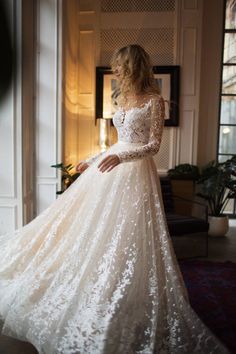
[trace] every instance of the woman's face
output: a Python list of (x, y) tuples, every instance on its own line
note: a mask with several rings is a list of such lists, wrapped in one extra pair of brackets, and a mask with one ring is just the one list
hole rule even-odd
[(123, 68), (120, 62), (118, 61), (117, 60), (116, 66), (114, 70), (114, 74), (118, 80), (122, 78), (123, 70)]

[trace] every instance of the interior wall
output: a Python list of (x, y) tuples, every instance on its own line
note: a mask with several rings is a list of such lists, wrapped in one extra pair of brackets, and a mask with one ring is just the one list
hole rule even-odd
[(181, 67), (180, 92), (181, 90), (180, 103), (180, 121), (177, 140), (178, 144), (176, 164), (185, 163), (195, 164), (197, 159), (198, 119), (199, 121), (199, 96), (200, 74), (201, 39), (202, 27), (202, 15), (203, 1), (199, 0), (178, 0), (177, 2), (179, 5), (177, 35), (178, 39), (176, 43), (178, 53), (179, 63)]
[[(94, 33), (96, 40), (96, 47), (95, 49), (97, 66), (109, 66), (112, 55), (116, 49), (132, 43), (137, 43), (144, 47), (149, 54), (153, 65), (170, 65), (179, 64), (178, 52), (176, 44), (177, 38), (178, 16), (179, 4), (174, 0), (166, 2), (162, 0), (154, 1), (138, 1), (133, 4), (126, 4), (122, 1), (112, 1), (107, 2), (102, 0), (97, 2), (97, 9), (94, 9), (96, 14), (97, 22), (94, 21)], [(177, 140), (178, 138), (177, 134), (179, 129), (175, 127), (166, 127), (164, 130), (163, 139), (159, 153), (154, 157), (159, 172), (164, 173), (175, 163), (177, 155), (176, 147), (178, 146)], [(84, 21), (83, 11), (85, 13), (87, 4), (82, 1), (81, 4), (80, 28), (83, 29)]]
[(52, 203), (56, 198), (56, 192), (60, 187), (60, 174), (50, 166), (61, 161), (61, 99), (60, 95), (61, 89), (61, 19), (61, 0), (9, 0), (5, 0), (12, 38), (15, 68), (11, 87), (0, 108), (0, 163), (5, 167), (0, 169), (0, 234), (16, 229), (28, 222)]
[(62, 144), (61, 119), (61, 60), (62, 56), (61, 47), (62, 24), (61, 17), (62, 0), (39, 0), (37, 3), (37, 24), (36, 39), (37, 43), (36, 72), (36, 93), (35, 126), (36, 154), (35, 159), (36, 181), (36, 214), (40, 213), (52, 203), (56, 198), (56, 193), (60, 188), (61, 181), (60, 175), (56, 169), (50, 166), (61, 162), (61, 148)]
[(217, 148), (218, 130), (219, 106), (221, 61), (222, 52), (223, 26), (224, 0), (218, 0), (217, 3), (213, 0), (205, 0), (203, 8), (202, 42), (201, 71), (200, 97), (199, 114), (199, 127), (198, 150), (198, 155), (197, 162), (200, 167), (206, 164), (210, 161), (216, 158)]
[(23, 191), (23, 223), (25, 224), (34, 218), (35, 214), (35, 88), (36, 62), (35, 58), (36, 54), (36, 43), (35, 39), (36, 29), (36, 2), (33, 0), (22, 0), (22, 159), (23, 167), (22, 165)]
[[(109, 59), (114, 49), (135, 42), (141, 44), (150, 53), (153, 65), (181, 65), (180, 94), (180, 118), (179, 127), (165, 127), (161, 149), (155, 159), (159, 173), (165, 173), (170, 168), (179, 163), (196, 163), (198, 148), (198, 133), (201, 49), (202, 11), (203, 0), (172, 0), (167, 2), (163, 0), (147, 1), (135, 1), (135, 12), (132, 4), (117, 0), (106, 1), (102, 0), (73, 0), (65, 3), (67, 15), (65, 19), (66, 37), (64, 41), (64, 65), (68, 70), (64, 71), (64, 81), (66, 86), (70, 83), (64, 94), (64, 125), (65, 129), (64, 150), (64, 159), (66, 163), (75, 163), (100, 151), (99, 140), (99, 125), (95, 123), (95, 66), (105, 66), (109, 64)], [(115, 142), (117, 137), (112, 127), (111, 143)], [(66, 100), (71, 105), (69, 111), (66, 107)], [(77, 5), (77, 18), (75, 15)], [(77, 94), (77, 99), (73, 94)]]
[[(50, 165), (62, 161), (61, 149), (64, 148), (64, 162), (74, 163), (96, 153), (100, 148), (98, 143), (99, 125), (95, 123), (95, 66), (107, 65), (109, 57), (114, 48), (109, 45), (112, 35), (122, 34), (119, 45), (130, 43), (129, 32), (134, 36), (142, 29), (165, 33), (167, 27), (173, 34), (173, 44), (168, 52), (168, 57), (160, 55), (164, 47), (158, 47), (152, 36), (146, 38), (149, 48), (155, 48), (152, 53), (155, 65), (175, 64), (181, 66), (180, 99), (180, 125), (176, 128), (165, 128), (163, 143), (156, 160), (158, 171), (165, 173), (168, 168), (183, 162), (203, 164), (215, 157), (217, 141), (218, 109), (221, 53), (223, 0), (219, 0), (219, 6), (212, 0), (174, 0), (174, 11), (141, 11), (134, 13), (127, 11), (113, 13), (102, 11), (102, 0), (43, 0), (37, 1), (37, 25), (36, 38), (26, 30), (32, 25), (32, 18), (22, 26), (22, 4), (28, 1), (8, 0), (7, 5), (16, 58), (17, 68), (11, 90), (0, 108), (0, 160), (5, 169), (0, 169), (0, 234), (23, 225), (23, 204), (26, 216), (32, 215), (33, 182), (32, 160), (35, 159), (36, 188), (36, 214), (40, 212), (52, 203), (60, 186), (60, 175)], [(34, 105), (33, 63), (28, 56), (36, 43), (37, 63), (35, 79), (36, 88), (35, 93), (36, 101)], [(35, 158), (32, 152), (33, 135), (25, 131), (22, 139), (22, 118), (24, 114), (26, 127), (35, 131)], [(62, 54), (61, 49), (61, 8), (64, 16), (63, 39), (63, 65), (61, 63)], [(149, 1), (156, 6), (165, 6), (165, 0)], [(61, 99), (63, 103), (64, 126), (62, 133), (61, 120)], [(28, 7), (24, 13), (25, 18), (31, 15), (34, 7)], [(61, 97), (61, 72), (62, 66), (64, 71), (63, 75), (64, 89)], [(22, 53), (25, 67), (29, 65), (29, 72), (22, 70)], [(117, 6), (123, 2), (118, 0), (106, 2)], [(22, 48), (22, 29), (25, 33), (26, 41)], [(111, 141), (116, 142), (116, 135), (113, 128)], [(22, 186), (23, 171), (27, 181), (26, 185)], [(36, 120), (33, 127), (34, 107)], [(137, 42), (141, 37), (131, 37)]]
[[(94, 21), (98, 20), (95, 9), (97, 5), (97, 1), (87, 1), (88, 7), (86, 11), (81, 11), (81, 2), (77, 0), (63, 2), (63, 109), (63, 121), (64, 143), (63, 148), (64, 162), (74, 164), (91, 154), (95, 154), (99, 150), (98, 141), (98, 125), (95, 125), (94, 112), (95, 93), (94, 92), (95, 81), (94, 72), (96, 60), (95, 39)], [(84, 23), (81, 28), (81, 15)]]
[(64, 1), (62, 5), (63, 7), (63, 64), (63, 96), (62, 113), (64, 118), (67, 117), (63, 121), (63, 154), (66, 158), (64, 162), (74, 163), (77, 161), (78, 141), (78, 122), (79, 102), (78, 100), (79, 96), (78, 73), (79, 49), (79, 45), (77, 33), (78, 31), (78, 0), (72, 0), (68, 1)]
[(17, 0), (7, 0), (3, 2), (6, 6), (12, 40), (13, 52), (13, 59), (16, 64), (11, 86), (7, 94), (1, 102), (0, 111), (0, 162), (1, 166), (0, 171), (0, 235), (11, 231), (21, 226), (23, 222), (22, 213), (22, 148), (22, 104), (21, 100), (22, 94), (22, 83), (21, 58), (22, 24), (21, 20), (22, 6), (22, 2)]

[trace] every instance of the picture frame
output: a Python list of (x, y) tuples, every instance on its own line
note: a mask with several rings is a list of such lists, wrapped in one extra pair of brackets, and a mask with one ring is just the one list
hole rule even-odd
[[(162, 95), (165, 101), (165, 126), (179, 126), (179, 100), (180, 70), (180, 66), (176, 65), (171, 66), (153, 66), (153, 72), (161, 91), (161, 95)], [(96, 119), (103, 118), (108, 119), (112, 119), (115, 112), (115, 108), (112, 103), (112, 93), (115, 88), (116, 84), (116, 79), (110, 67), (102, 67), (98, 66), (100, 67), (96, 67), (96, 110), (95, 108)]]

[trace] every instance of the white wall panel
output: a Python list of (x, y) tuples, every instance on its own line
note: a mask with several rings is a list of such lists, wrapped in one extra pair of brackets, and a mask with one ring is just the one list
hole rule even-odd
[(54, 182), (48, 182), (46, 183), (40, 182), (37, 187), (37, 193), (38, 197), (37, 201), (38, 213), (39, 214), (49, 206), (55, 198), (56, 193), (57, 189), (57, 183), (56, 181)]
[(15, 119), (13, 106), (14, 100), (14, 89), (12, 88), (1, 104), (0, 115), (0, 158), (1, 166), (5, 168), (0, 168), (0, 197), (5, 197), (14, 198), (15, 193), (14, 182), (14, 176), (15, 152), (14, 148), (15, 140), (15, 124), (14, 119)]
[(50, 167), (52, 163), (56, 162), (57, 158), (57, 92), (57, 1), (53, 0), (44, 0), (39, 2), (38, 11), (38, 60), (37, 101), (37, 123), (36, 127), (37, 135), (37, 175), (41, 177), (55, 177), (55, 170)]
[(17, 221), (16, 223), (17, 217), (16, 206), (1, 205), (0, 208), (0, 235), (2, 235), (11, 232), (15, 230), (17, 226)]
[[(37, 17), (38, 28), (37, 31), (37, 61), (36, 116), (36, 160), (37, 184), (38, 186), (36, 195), (37, 213), (41, 212), (44, 208), (51, 204), (56, 198), (55, 185), (60, 184), (58, 173), (51, 165), (61, 161), (61, 125), (60, 110), (61, 100), (60, 96), (61, 76), (61, 32), (60, 11), (61, 1), (57, 0), (42, 0), (38, 2)], [(52, 179), (52, 183), (48, 184), (45, 189), (45, 182), (48, 178)]]
[(21, 4), (21, 0), (7, 0), (5, 1), (12, 39), (14, 60), (16, 63), (16, 69), (12, 81), (11, 88), (3, 101), (1, 101), (0, 112), (0, 193), (0, 234), (5, 233), (21, 226), (23, 221), (22, 214), (22, 133), (21, 125), (22, 121), (21, 88), (22, 77), (21, 64)]

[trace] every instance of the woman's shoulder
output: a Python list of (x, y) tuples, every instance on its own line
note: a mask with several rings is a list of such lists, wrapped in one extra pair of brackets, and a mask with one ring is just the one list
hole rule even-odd
[(153, 93), (149, 93), (148, 96), (151, 103), (156, 104), (160, 104), (164, 103), (164, 99), (162, 95), (160, 93), (152, 92)]

